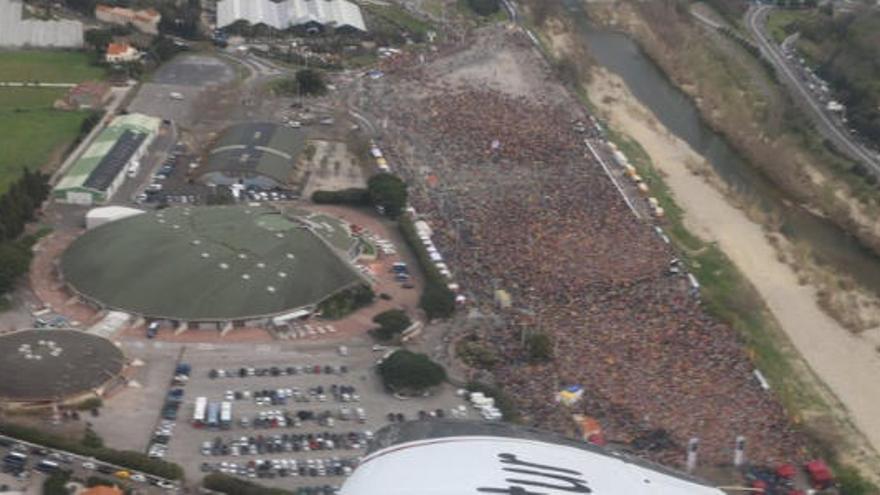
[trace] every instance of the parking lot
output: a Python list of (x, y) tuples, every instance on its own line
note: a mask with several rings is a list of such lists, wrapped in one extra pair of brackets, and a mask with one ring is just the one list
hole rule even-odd
[(142, 85), (136, 97), (128, 107), (129, 111), (144, 113), (172, 121), (181, 126), (187, 127), (193, 124), (196, 117), (193, 111), (194, 105), (201, 94), (208, 88), (232, 82), (235, 78), (235, 71), (229, 64), (217, 58), (201, 55), (181, 55), (161, 67), (153, 76), (152, 81)]
[[(365, 338), (293, 345), (288, 342), (258, 345), (214, 344), (179, 345), (165, 342), (123, 341), (126, 352), (146, 363), (140, 373), (148, 379), (137, 389), (128, 389), (108, 403), (96, 427), (111, 445), (139, 445), (138, 450), (153, 452), (184, 467), (188, 480), (197, 480), (209, 472), (218, 471), (271, 486), (316, 487), (322, 491), (338, 487), (356, 465), (374, 431), (389, 422), (437, 416), (479, 418), (474, 411), (458, 409), (465, 403), (450, 385), (426, 398), (399, 400), (384, 391), (373, 365), (388, 348), (376, 348)], [(171, 384), (178, 362), (171, 357), (179, 355), (189, 377)], [(197, 398), (204, 397), (205, 415), (194, 422)], [(137, 403), (132, 414), (114, 414), (116, 407), (132, 410), (128, 403)], [(224, 419), (221, 412), (223, 402), (229, 403), (230, 416)], [(168, 402), (179, 402), (174, 414), (169, 411)], [(345, 345), (346, 356), (341, 355), (339, 345)], [(116, 428), (109, 427), (108, 422), (117, 422)], [(210, 410), (217, 409), (212, 420)]]

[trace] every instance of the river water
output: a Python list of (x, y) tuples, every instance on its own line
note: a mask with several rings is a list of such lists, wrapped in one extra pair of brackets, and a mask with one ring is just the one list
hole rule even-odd
[(793, 242), (807, 244), (818, 261), (832, 267), (834, 271), (850, 275), (862, 285), (880, 295), (880, 258), (865, 248), (853, 237), (832, 223), (786, 201), (786, 194), (747, 163), (732, 149), (722, 137), (705, 124), (691, 98), (674, 86), (658, 66), (645, 55), (634, 41), (622, 33), (596, 29), (590, 24), (580, 0), (565, 0), (565, 4), (577, 26), (589, 51), (599, 64), (622, 78), (631, 92), (646, 108), (650, 109), (664, 126), (703, 157), (725, 183), (747, 200), (759, 205), (782, 221), (781, 232)]

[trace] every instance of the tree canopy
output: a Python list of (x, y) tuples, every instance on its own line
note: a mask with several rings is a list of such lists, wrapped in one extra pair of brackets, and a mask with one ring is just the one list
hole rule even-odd
[(404, 181), (398, 176), (388, 173), (380, 173), (371, 177), (368, 182), (368, 192), (372, 203), (377, 206), (381, 206), (389, 217), (396, 218), (402, 213), (406, 205), (408, 196), (407, 187)]
[(378, 339), (384, 341), (390, 340), (402, 332), (412, 324), (411, 320), (404, 311), (397, 309), (391, 309), (376, 315), (372, 321), (380, 326), (373, 330), (373, 335)]
[(550, 336), (544, 332), (537, 332), (531, 334), (526, 337), (526, 346), (529, 358), (532, 362), (542, 362), (547, 361), (553, 358), (554, 350), (553, 342)]
[(446, 373), (443, 367), (430, 359), (427, 355), (404, 350), (398, 350), (382, 362), (378, 367), (380, 375), (386, 387), (396, 391), (422, 391), (430, 387), (438, 385), (446, 380)]
[(315, 69), (302, 69), (297, 72), (295, 77), (301, 94), (306, 95), (324, 95), (327, 91), (327, 87), (322, 72)]
[(467, 4), (473, 11), (482, 16), (488, 16), (497, 13), (500, 8), (500, 0), (467, 0)]

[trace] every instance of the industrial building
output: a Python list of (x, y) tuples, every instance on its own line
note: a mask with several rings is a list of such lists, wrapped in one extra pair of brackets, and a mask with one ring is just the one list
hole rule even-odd
[(252, 25), (265, 25), (280, 30), (292, 27), (303, 27), (316, 30), (328, 28), (343, 30), (367, 31), (359, 6), (347, 0), (286, 0), (279, 2), (268, 0), (220, 0), (217, 5), (217, 27), (223, 28), (240, 21), (245, 21)]
[(272, 189), (276, 188), (289, 189), (300, 187), (304, 182), (306, 171), (300, 162), (300, 156), (306, 147), (305, 134), (300, 130), (271, 123), (248, 123), (233, 126), (225, 130), (219, 137), (207, 155), (204, 165), (195, 171), (199, 181), (209, 185), (229, 185), (236, 184), (263, 189)]
[(53, 196), (58, 202), (87, 205), (100, 204), (109, 200), (125, 179), (125, 170), (134, 162), (140, 160), (157, 135), (161, 123), (160, 119), (140, 114), (129, 114), (116, 117), (95, 139), (71, 167), (53, 190)]
[(39, 48), (44, 47), (67, 48), (79, 48), (83, 46), (83, 24), (78, 21), (67, 20), (47, 21), (36, 19), (28, 19), (24, 17), (23, 4), (20, 0), (0, 0), (0, 47), (24, 47)]
[(113, 24), (125, 26), (130, 25), (139, 31), (144, 33), (158, 35), (158, 25), (161, 19), (161, 15), (157, 10), (150, 8), (142, 10), (136, 10), (115, 6), (98, 4), (95, 9), (95, 16), (98, 20)]

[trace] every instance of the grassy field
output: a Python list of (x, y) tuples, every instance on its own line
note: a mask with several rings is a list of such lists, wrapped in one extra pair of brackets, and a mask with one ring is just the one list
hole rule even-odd
[[(65, 94), (65, 90), (60, 88), (0, 88), (0, 151), (0, 193), (4, 192), (10, 183), (17, 179), (23, 167), (34, 169), (43, 168), (75, 139), (88, 112), (65, 112), (52, 109), (53, 102)], [(93, 79), (101, 79), (105, 73), (102, 68), (89, 65), (89, 57), (86, 53), (53, 51), (16, 51), (12, 52), (0, 52), (0, 81), (31, 81), (75, 83)]]
[(82, 52), (48, 51), (39, 51), (25, 50), (23, 51), (14, 51), (0, 52), (0, 81), (31, 81), (69, 83), (75, 83), (95, 79), (103, 79), (104, 69), (90, 64), (90, 55)]

